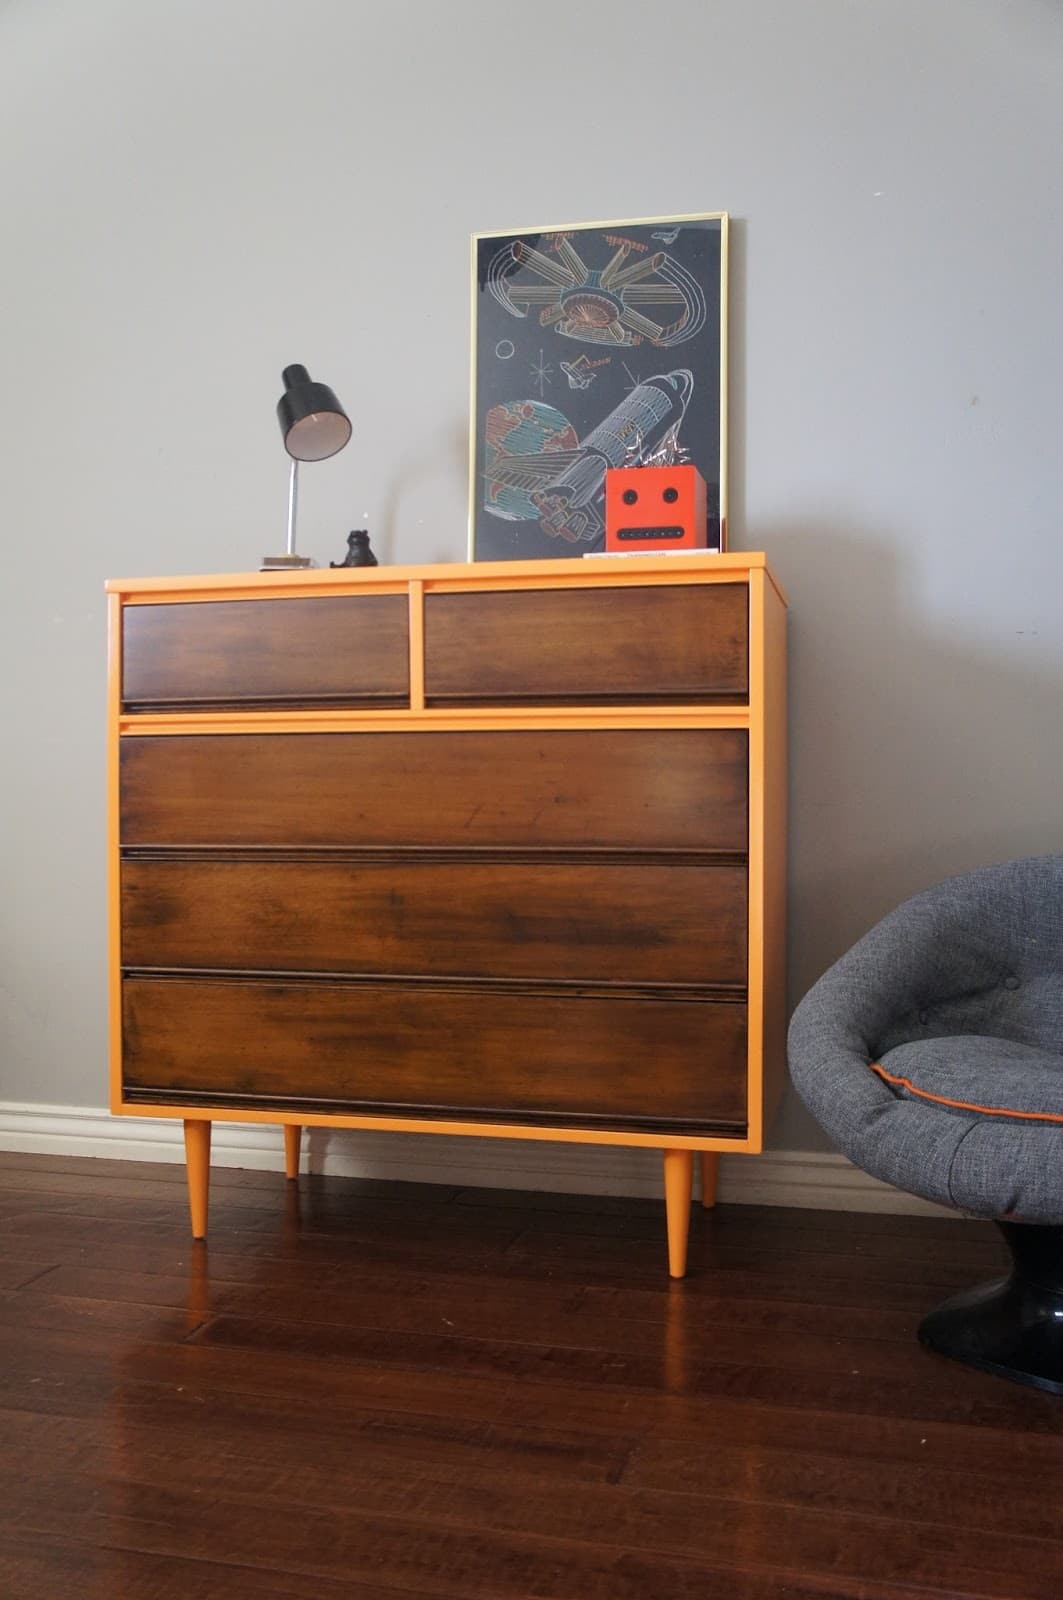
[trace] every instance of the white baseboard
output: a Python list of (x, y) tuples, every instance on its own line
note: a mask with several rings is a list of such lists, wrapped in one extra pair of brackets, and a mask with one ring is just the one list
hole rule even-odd
[[(304, 1170), (322, 1174), (413, 1180), (457, 1186), (480, 1186), (558, 1192), (654, 1197), (662, 1195), (661, 1161), (655, 1152), (638, 1149), (437, 1135), (342, 1131), (314, 1128), (304, 1142)], [(724, 1156), (720, 1163), (719, 1198), (724, 1202), (851, 1211), (953, 1216), (957, 1214), (904, 1193), (875, 1180), (835, 1153), (768, 1151), (758, 1156)], [(178, 1120), (114, 1117), (104, 1109), (0, 1102), (0, 1150), (45, 1154), (171, 1162), (184, 1160), (182, 1125)], [(212, 1160), (217, 1166), (274, 1170), (283, 1169), (283, 1144), (279, 1126), (217, 1122), (213, 1127)]]

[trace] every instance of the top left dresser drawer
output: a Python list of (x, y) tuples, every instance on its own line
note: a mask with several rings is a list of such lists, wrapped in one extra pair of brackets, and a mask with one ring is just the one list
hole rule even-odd
[(296, 709), (304, 707), (385, 708), (409, 705), (409, 606), (405, 595), (349, 595), (345, 596), (127, 605), (123, 607), (122, 696), (126, 712), (209, 711), (227, 709)]

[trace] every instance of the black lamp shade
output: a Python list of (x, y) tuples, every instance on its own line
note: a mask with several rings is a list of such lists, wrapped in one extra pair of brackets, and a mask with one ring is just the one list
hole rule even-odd
[(285, 391), (277, 405), (278, 418), (286, 449), (291, 457), (301, 461), (316, 461), (328, 458), (343, 448), (351, 437), (352, 426), (334, 392), (326, 385), (312, 381), (305, 366), (296, 364), (285, 368), (282, 375)]

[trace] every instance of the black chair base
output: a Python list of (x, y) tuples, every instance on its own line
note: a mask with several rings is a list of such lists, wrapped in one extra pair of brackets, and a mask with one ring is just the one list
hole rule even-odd
[(988, 1372), (1054, 1394), (1063, 1395), (1063, 1227), (1023, 1225), (1003, 1222), (997, 1223), (1012, 1253), (1013, 1269), (1011, 1276), (968, 1290), (944, 1303), (924, 1319), (917, 1332), (920, 1342), (940, 1354)]

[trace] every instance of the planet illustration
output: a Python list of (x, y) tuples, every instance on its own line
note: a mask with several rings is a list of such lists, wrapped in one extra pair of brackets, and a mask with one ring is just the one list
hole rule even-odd
[[(579, 448), (578, 435), (569, 420), (557, 409), (540, 401), (526, 399), (500, 403), (490, 408), (485, 416), (484, 507), (487, 512), (504, 520), (519, 521), (537, 520), (540, 512), (532, 498), (532, 491), (541, 487), (543, 480), (543, 458), (557, 452), (572, 452)], [(521, 470), (521, 458), (527, 458), (530, 469), (525, 478)], [(558, 471), (566, 464), (559, 460)]]

